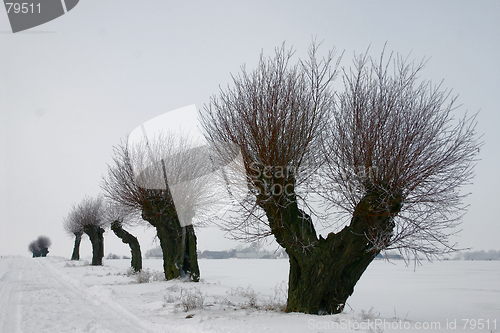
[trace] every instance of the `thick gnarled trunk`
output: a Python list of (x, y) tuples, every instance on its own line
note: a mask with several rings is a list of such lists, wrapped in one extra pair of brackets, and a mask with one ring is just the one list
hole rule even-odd
[(159, 239), (163, 254), (163, 258), (165, 278), (168, 280), (174, 279), (180, 277), (189, 276), (193, 281), (198, 282), (200, 274), (197, 261), (196, 242), (196, 237), (192, 226), (186, 226), (175, 231), (164, 225), (159, 225), (157, 228), (157, 235)]
[(91, 265), (102, 265), (102, 260), (104, 256), (104, 240), (103, 235), (105, 230), (101, 227), (90, 225), (84, 226), (84, 231), (89, 237), (92, 244), (93, 252), (92, 262)]
[(75, 239), (73, 251), (71, 258), (71, 260), (79, 260), (80, 258), (79, 252), (80, 248), (81, 238), (82, 238), (82, 234), (81, 232), (75, 234)]
[(271, 229), (278, 243), (286, 249), (290, 259), (289, 282), (287, 312), (301, 312), (315, 314), (333, 314), (340, 313), (343, 309), (347, 299), (354, 292), (354, 287), (365, 270), (380, 251), (380, 246), (374, 247), (373, 239), (382, 240), (392, 231), (393, 226), (392, 217), (401, 210), (400, 200), (396, 200), (390, 205), (380, 203), (386, 201), (377, 194), (367, 195), (358, 205), (352, 217), (350, 225), (337, 233), (330, 233), (326, 239), (317, 237), (310, 217), (298, 208), (297, 203), (289, 197), (287, 204), (274, 205), (269, 201), (262, 206), (266, 212)]
[(200, 275), (197, 259), (197, 249), (195, 232), (192, 225), (181, 227), (179, 219), (177, 215), (173, 201), (165, 198), (165, 193), (157, 190), (155, 192), (151, 191), (152, 194), (148, 203), (143, 208), (142, 217), (156, 228), (163, 254), (164, 273), (167, 280), (174, 279), (180, 277), (189, 276), (193, 281), (198, 282)]
[(131, 252), (131, 266), (136, 273), (142, 270), (142, 259), (141, 254), (140, 245), (136, 237), (131, 234), (122, 228), (120, 221), (115, 221), (111, 224), (111, 228), (115, 235), (121, 239), (123, 243), (128, 244), (130, 248)]
[(354, 234), (348, 229), (344, 229), (340, 234), (330, 234), (327, 239), (320, 239), (310, 250), (302, 253), (295, 251), (287, 251), (290, 257), (289, 286), (287, 312), (300, 312), (316, 314), (331, 314), (340, 313), (343, 309), (347, 299), (354, 292), (354, 287), (365, 270), (378, 253), (378, 251), (369, 251), (369, 246), (365, 237)]

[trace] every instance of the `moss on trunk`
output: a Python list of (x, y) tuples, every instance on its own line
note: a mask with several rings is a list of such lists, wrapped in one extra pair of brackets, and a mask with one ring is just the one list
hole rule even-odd
[(347, 299), (354, 292), (354, 287), (365, 270), (378, 253), (378, 251), (369, 251), (370, 245), (368, 245), (365, 237), (354, 234), (348, 228), (337, 234), (330, 234), (327, 239), (320, 238), (308, 251), (299, 254), (295, 251), (288, 251), (290, 258), (289, 288), (287, 310), (289, 312), (300, 312), (316, 314), (331, 314), (340, 313), (343, 309)]
[(194, 281), (198, 283), (200, 274), (197, 259), (197, 252), (196, 238), (193, 226), (181, 227), (179, 219), (177, 215), (173, 201), (169, 195), (169, 191), (159, 190), (149, 190), (150, 195), (147, 204), (143, 205), (142, 217), (156, 228), (157, 234), (163, 254), (164, 273), (167, 280), (173, 279), (187, 275)]
[(394, 226), (393, 217), (401, 210), (401, 201), (399, 197), (389, 203), (380, 193), (372, 193), (366, 195), (357, 206), (349, 225), (337, 233), (330, 233), (327, 238), (317, 237), (310, 217), (298, 208), (296, 200), (293, 194), (286, 197), (282, 196), (274, 199), (278, 201), (268, 200), (263, 200), (261, 206), (266, 213), (271, 230), (279, 244), (285, 248), (289, 256), (290, 266), (287, 312), (301, 312), (315, 314), (333, 314), (340, 313), (343, 309), (347, 299), (354, 292), (354, 287), (365, 270), (380, 251), (380, 244), (375, 248), (372, 239), (384, 240), (376, 235), (390, 235)]
[(102, 260), (104, 256), (104, 240), (103, 236), (104, 232), (104, 229), (100, 227), (92, 225), (88, 225), (83, 228), (84, 232), (88, 235), (92, 244), (93, 254), (92, 261), (91, 265), (102, 265)]

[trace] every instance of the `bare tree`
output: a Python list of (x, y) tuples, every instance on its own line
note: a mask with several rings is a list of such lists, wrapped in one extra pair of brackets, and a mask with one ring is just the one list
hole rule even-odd
[[(222, 160), (235, 153), (235, 149), (241, 150), (250, 195), (241, 203), (244, 219), (227, 221), (225, 226), (234, 236), (251, 240), (271, 235), (289, 254), (290, 268), (287, 310), (320, 314), (341, 312), (355, 285), (366, 268), (380, 251), (393, 247), (432, 254), (441, 253), (435, 245), (442, 244), (448, 250), (445, 230), (456, 225), (455, 211), (462, 209), (457, 188), (471, 180), (474, 157), (478, 150), (472, 118), (464, 118), (452, 126), (451, 114), (454, 100), (448, 101), (448, 95), (429, 83), (417, 84), (416, 79), (421, 67), (408, 65), (398, 57), (394, 73), (388, 71), (388, 62), (373, 62), (366, 56), (357, 59), (353, 73), (344, 71), (345, 92), (341, 93), (337, 101), (330, 88), (336, 73), (332, 51), (322, 60), (316, 59), (317, 47), (314, 43), (309, 51), (309, 59), (293, 66), (288, 65), (293, 52), (278, 48), (274, 59), (261, 59), (257, 69), (249, 74), (243, 67), (241, 74), (233, 77), (233, 86), (212, 97), (202, 116), (207, 139), (212, 142)], [(326, 239), (316, 234), (314, 219), (319, 214), (308, 205), (312, 191), (327, 199), (334, 207), (349, 214), (348, 219), (328, 221), (339, 230), (328, 234)]]
[(111, 230), (122, 240), (122, 242), (129, 245), (131, 252), (131, 266), (136, 273), (142, 270), (142, 259), (140, 245), (136, 237), (123, 228), (128, 226), (129, 227), (137, 223), (138, 218), (132, 209), (116, 204), (110, 203), (106, 203), (106, 218), (109, 222), (111, 226)]
[[(102, 260), (104, 256), (104, 238), (103, 236), (107, 222), (105, 218), (105, 211), (102, 197), (96, 197), (98, 198), (86, 197), (78, 204), (74, 206), (66, 218), (64, 223), (66, 230), (74, 233), (77, 238), (78, 229), (88, 235), (92, 244), (93, 252), (92, 265), (102, 265)], [(72, 261), (75, 256), (75, 250), (74, 251)], [(76, 250), (76, 238), (75, 240), (75, 248)]]
[(114, 148), (114, 159), (115, 165), (108, 170), (108, 177), (103, 180), (102, 187), (107, 198), (115, 203), (140, 212), (143, 218), (156, 228), (157, 234), (163, 253), (165, 278), (169, 280), (187, 274), (195, 281), (199, 281), (199, 272), (196, 249), (196, 237), (192, 221), (196, 220), (198, 225), (207, 215), (207, 207), (216, 194), (210, 187), (211, 181), (205, 177), (213, 171), (206, 162), (210, 159), (203, 151), (203, 147), (194, 148), (192, 143), (188, 138), (167, 133), (147, 143), (139, 143), (130, 147), (123, 144)]
[(64, 218), (63, 222), (63, 226), (68, 235), (75, 237), (74, 245), (71, 260), (79, 260), (80, 256), (79, 251), (82, 238), (84, 234), (82, 226), (78, 222), (74, 215), (75, 208), (74, 206), (72, 210), (68, 216)]
[(39, 236), (38, 239), (30, 243), (28, 248), (33, 255), (33, 257), (46, 257), (49, 251), (48, 250), (51, 244), (51, 240), (46, 236)]
[(36, 242), (37, 242), (37, 246), (40, 250), (41, 254), (41, 257), (46, 257), (49, 252), (48, 248), (50, 247), (52, 243), (50, 239), (46, 236), (39, 236)]
[(29, 251), (32, 252), (33, 258), (42, 256), (41, 255), (40, 250), (38, 247), (36, 240), (30, 243), (28, 247)]

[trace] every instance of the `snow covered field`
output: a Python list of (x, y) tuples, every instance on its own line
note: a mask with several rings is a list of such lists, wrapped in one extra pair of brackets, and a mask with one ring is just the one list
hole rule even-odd
[[(202, 281), (198, 283), (175, 281), (154, 281), (147, 283), (138, 283), (138, 276), (126, 275), (130, 260), (105, 260), (102, 267), (89, 266), (87, 261), (74, 262), (58, 257), (37, 258), (3, 257), (0, 261), (0, 333), (29, 332), (218, 332), (409, 332), (500, 332), (500, 261), (447, 261), (430, 263), (426, 262), (415, 271), (400, 261), (392, 262), (376, 261), (371, 264), (357, 285), (343, 314), (331, 316), (317, 316), (293, 313), (288, 315), (277, 310), (284, 302), (288, 268), (288, 260), (255, 260), (249, 259), (199, 260)], [(161, 276), (162, 260), (150, 259), (142, 263), (151, 280)]]

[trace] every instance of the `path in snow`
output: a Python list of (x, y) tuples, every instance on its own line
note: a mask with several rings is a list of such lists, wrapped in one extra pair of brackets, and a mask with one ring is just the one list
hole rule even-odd
[[(110, 333), (144, 332), (159, 333), (302, 333), (353, 332), (380, 332), (379, 327), (367, 327), (368, 321), (382, 320), (385, 333), (423, 332), (426, 324), (434, 325), (440, 333), (477, 332), (498, 332), (500, 305), (498, 301), (500, 262), (465, 262), (447, 261), (425, 265), (414, 271), (398, 262), (391, 264), (379, 261), (372, 263), (357, 285), (354, 295), (350, 299), (348, 312), (339, 315), (321, 316), (260, 310), (250, 305), (251, 299), (257, 299), (262, 305), (270, 304), (274, 286), (287, 277), (287, 260), (199, 260), (203, 278), (199, 284), (177, 280), (137, 284), (136, 277), (125, 274), (130, 264), (129, 260), (108, 260), (101, 266), (89, 266), (87, 261), (75, 262), (59, 257), (36, 258), (0, 257), (0, 333), (79, 332)], [(151, 259), (143, 262), (145, 268), (154, 273), (163, 269), (162, 261)], [(185, 311), (185, 305), (193, 300), (192, 294), (202, 296), (204, 306)], [(355, 324), (351, 328), (339, 325), (346, 322)], [(247, 295), (237, 290), (247, 291)]]
[(79, 281), (74, 280), (59, 271), (46, 260), (15, 257), (0, 260), (0, 332), (10, 333), (25, 332), (121, 332), (149, 332), (148, 325), (113, 301), (104, 293), (90, 292), (89, 288), (80, 285)]

